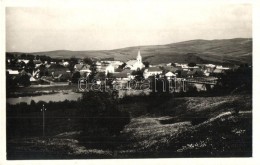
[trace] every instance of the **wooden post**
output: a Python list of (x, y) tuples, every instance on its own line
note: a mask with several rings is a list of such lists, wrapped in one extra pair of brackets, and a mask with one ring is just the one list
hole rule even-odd
[(44, 103), (43, 106), (41, 110), (43, 114), (43, 118), (42, 122), (43, 122), (42, 128), (43, 134), (43, 138), (45, 135), (45, 115), (44, 111), (48, 110), (44, 107)]

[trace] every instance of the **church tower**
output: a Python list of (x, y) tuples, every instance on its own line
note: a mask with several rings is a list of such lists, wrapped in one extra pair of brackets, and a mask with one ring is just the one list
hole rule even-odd
[(138, 51), (137, 60), (138, 62), (142, 63), (142, 56), (141, 58), (140, 50)]

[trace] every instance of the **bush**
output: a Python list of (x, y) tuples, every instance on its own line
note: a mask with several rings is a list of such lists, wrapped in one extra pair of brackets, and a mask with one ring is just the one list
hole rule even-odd
[(78, 112), (80, 117), (81, 115), (80, 121), (84, 135), (88, 135), (88, 136), (92, 135), (97, 136), (95, 135), (102, 136), (111, 136), (119, 134), (120, 132), (126, 124), (130, 122), (130, 118), (128, 113), (122, 112), (119, 111), (117, 107), (117, 101), (113, 98), (111, 94), (106, 92), (97, 92), (91, 91), (83, 94), (83, 96), (80, 102), (80, 109)]

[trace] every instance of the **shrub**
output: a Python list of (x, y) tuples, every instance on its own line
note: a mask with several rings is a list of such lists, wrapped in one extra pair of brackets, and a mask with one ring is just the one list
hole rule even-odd
[(82, 98), (80, 101), (80, 109), (78, 112), (80, 117), (81, 115), (80, 122), (83, 132), (83, 134), (86, 135), (91, 136), (89, 135), (107, 136), (116, 135), (120, 133), (120, 132), (126, 124), (130, 122), (129, 114), (124, 112), (120, 112), (117, 107), (117, 103), (110, 93), (104, 92), (96, 92), (92, 91), (84, 93)]

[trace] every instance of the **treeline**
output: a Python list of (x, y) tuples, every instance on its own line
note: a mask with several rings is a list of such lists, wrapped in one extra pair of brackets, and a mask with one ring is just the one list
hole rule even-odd
[(22, 53), (11, 53), (7, 52), (6, 54), (6, 58), (9, 59), (18, 59), (33, 60), (39, 60), (44, 62), (45, 61), (49, 61), (53, 60), (59, 62), (62, 60), (60, 59), (55, 59), (45, 55), (30, 54)]
[(239, 91), (244, 90), (253, 92), (252, 91), (252, 68), (245, 64), (246, 65), (241, 65), (238, 69), (234, 70), (229, 70), (227, 71), (219, 77), (219, 82), (217, 87), (221, 88), (224, 90), (230, 91), (233, 92), (237, 90)]

